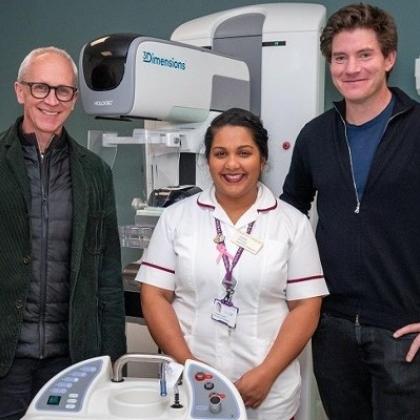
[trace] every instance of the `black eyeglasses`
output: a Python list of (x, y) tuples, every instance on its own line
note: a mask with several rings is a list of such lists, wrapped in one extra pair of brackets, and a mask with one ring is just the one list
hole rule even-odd
[(77, 88), (70, 86), (65, 85), (51, 86), (45, 83), (37, 82), (33, 82), (19, 81), (20, 84), (27, 85), (30, 89), (31, 95), (37, 99), (45, 99), (49, 94), (52, 88), (54, 91), (57, 99), (62, 102), (68, 102), (72, 100), (77, 91)]

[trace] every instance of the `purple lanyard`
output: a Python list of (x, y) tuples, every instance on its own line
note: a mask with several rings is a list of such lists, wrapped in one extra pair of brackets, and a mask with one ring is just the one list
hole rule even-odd
[[(234, 268), (238, 262), (244, 250), (244, 247), (239, 247), (235, 255), (232, 260), (232, 263), (230, 263), (228, 255), (224, 252), (222, 255), (222, 257), (226, 271), (226, 274), (222, 282), (223, 285), (227, 291), (227, 295), (225, 299), (230, 300), (230, 297), (233, 293), (237, 283), (237, 281), (232, 277), (232, 273)], [(215, 241), (216, 243), (221, 245), (225, 248), (224, 236), (221, 228), (221, 224), (219, 219), (215, 218), (215, 222), (217, 235)], [(246, 234), (251, 234), (255, 221), (248, 224)]]

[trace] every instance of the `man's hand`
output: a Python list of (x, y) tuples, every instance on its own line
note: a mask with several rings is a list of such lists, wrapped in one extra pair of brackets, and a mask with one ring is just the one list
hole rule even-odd
[(406, 334), (413, 333), (418, 333), (416, 337), (413, 341), (406, 356), (406, 360), (407, 362), (411, 362), (414, 358), (418, 351), (420, 347), (420, 323), (413, 323), (415, 324), (410, 324), (403, 327), (394, 332), (393, 336), (394, 338), (398, 338)]

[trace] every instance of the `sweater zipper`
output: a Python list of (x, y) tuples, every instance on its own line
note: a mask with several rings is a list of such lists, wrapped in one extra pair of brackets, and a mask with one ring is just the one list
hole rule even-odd
[(43, 156), (40, 153), (40, 176), (41, 198), (41, 252), (40, 279), (41, 283), (40, 286), (40, 320), (39, 331), (40, 353), (40, 359), (45, 358), (45, 322), (46, 302), (47, 280), (47, 262), (48, 240), (48, 198), (49, 190), (48, 192), (49, 166), (49, 155), (48, 153)]
[[(356, 207), (354, 211), (355, 215), (360, 213), (360, 206), (361, 204), (358, 195), (357, 190), (354, 173), (354, 169), (353, 165), (351, 149), (349, 143), (347, 133), (347, 127), (345, 122), (341, 114), (338, 110), (337, 107), (336, 109), (344, 127), (345, 139), (350, 160), (351, 173), (352, 177), (353, 186), (355, 194), (356, 200)], [(406, 112), (403, 110), (391, 116), (388, 120), (385, 126), (383, 131), (381, 141), (388, 127), (390, 122), (398, 116)]]
[(338, 113), (339, 115), (344, 127), (344, 132), (346, 144), (349, 156), (350, 162), (351, 173), (353, 186), (355, 194), (356, 202), (356, 207), (354, 211), (355, 214), (359, 214), (360, 210), (360, 201), (358, 196), (355, 178), (354, 173), (354, 169), (353, 165), (351, 149), (349, 144), (347, 132), (347, 127), (345, 122), (343, 118), (340, 113), (339, 111)]
[(382, 142), (382, 139), (388, 127), (390, 122), (398, 116), (406, 112), (407, 111), (403, 110), (391, 116), (388, 120), (384, 128), (381, 140)]

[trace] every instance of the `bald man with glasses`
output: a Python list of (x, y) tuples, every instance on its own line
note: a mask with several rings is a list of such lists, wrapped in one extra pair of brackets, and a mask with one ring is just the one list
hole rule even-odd
[(91, 357), (107, 354), (115, 359), (125, 352), (124, 312), (119, 241), (111, 170), (101, 159), (77, 143), (63, 127), (74, 108), (77, 98), (77, 68), (69, 54), (55, 46), (32, 50), (22, 61), (14, 87), (17, 99), (23, 108), (23, 115), (6, 131), (0, 135), (0, 396), (0, 419), (21, 419), (30, 402), (45, 382), (70, 364)]

